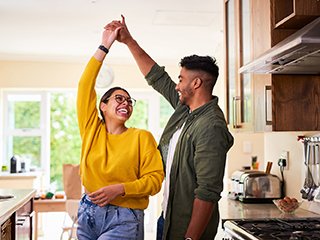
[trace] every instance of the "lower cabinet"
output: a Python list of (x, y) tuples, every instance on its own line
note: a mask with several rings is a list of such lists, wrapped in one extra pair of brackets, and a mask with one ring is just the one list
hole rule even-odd
[(34, 214), (33, 209), (33, 199), (29, 201), (24, 205), (16, 211), (15, 216), (15, 239), (20, 240), (32, 240), (33, 238), (33, 230), (32, 232), (33, 226), (33, 219)]
[(1, 240), (10, 240), (15, 239), (15, 217), (13, 214), (11, 217), (4, 222), (1, 226)]
[(1, 235), (0, 239), (3, 240), (32, 240), (33, 238), (33, 219), (34, 214), (33, 209), (33, 199), (31, 199), (21, 207), (6, 220), (1, 226)]

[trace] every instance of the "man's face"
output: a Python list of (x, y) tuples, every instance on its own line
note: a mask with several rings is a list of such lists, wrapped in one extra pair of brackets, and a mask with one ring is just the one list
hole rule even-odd
[(178, 78), (179, 78), (179, 81), (175, 88), (179, 95), (179, 99), (181, 103), (186, 105), (189, 106), (193, 99), (194, 93), (194, 87), (193, 89), (194, 84), (193, 83), (196, 76), (195, 72), (192, 71), (185, 68), (181, 68), (180, 74)]

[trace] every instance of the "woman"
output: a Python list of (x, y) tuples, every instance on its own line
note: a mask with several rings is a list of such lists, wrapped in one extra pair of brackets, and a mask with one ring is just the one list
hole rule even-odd
[(86, 192), (81, 200), (78, 215), (78, 226), (77, 233), (78, 239), (106, 239), (110, 240), (127, 239), (144, 239), (144, 210), (148, 205), (150, 196), (159, 193), (164, 176), (162, 161), (155, 140), (149, 131), (133, 128), (127, 128), (125, 124), (132, 114), (135, 101), (126, 90), (119, 87), (112, 88), (103, 95), (99, 105), (99, 109), (102, 119), (99, 118), (96, 102), (95, 82), (103, 61), (115, 39), (119, 30), (113, 31), (105, 29), (103, 35), (101, 44), (87, 65), (79, 83), (77, 101), (78, 121), (82, 143), (80, 170), (81, 180)]

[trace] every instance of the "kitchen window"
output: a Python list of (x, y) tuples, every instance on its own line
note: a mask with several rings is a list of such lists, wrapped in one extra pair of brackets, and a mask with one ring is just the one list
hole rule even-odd
[[(3, 111), (3, 125), (4, 123), (3, 132), (3, 152), (2, 165), (10, 165), (10, 158), (14, 155), (18, 155), (25, 162), (25, 166), (28, 171), (30, 168), (41, 169), (45, 172), (49, 169), (49, 158), (50, 150), (48, 146), (49, 126), (48, 98), (48, 94), (41, 92), (12, 91), (10, 92), (4, 92)], [(19, 165), (17, 170), (19, 171)]]

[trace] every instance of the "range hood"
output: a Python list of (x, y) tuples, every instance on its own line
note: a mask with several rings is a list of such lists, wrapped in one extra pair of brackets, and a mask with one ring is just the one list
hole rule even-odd
[(240, 73), (244, 73), (277, 74), (320, 74), (320, 17), (277, 44), (255, 60), (240, 68)]

